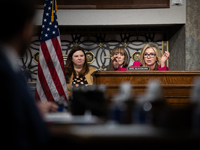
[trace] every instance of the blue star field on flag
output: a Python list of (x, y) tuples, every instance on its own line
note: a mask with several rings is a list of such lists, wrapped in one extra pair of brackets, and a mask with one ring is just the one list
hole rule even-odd
[[(45, 41), (56, 37), (59, 36), (59, 32), (57, 18), (56, 12), (54, 8), (55, 8), (55, 6), (53, 3), (53, 10), (54, 20), (55, 21), (51, 22), (52, 10), (52, 3), (56, 1), (49, 0), (45, 0), (44, 9), (43, 19), (42, 24), (41, 41), (42, 42), (44, 42)], [(48, 2), (51, 1), (50, 3)]]

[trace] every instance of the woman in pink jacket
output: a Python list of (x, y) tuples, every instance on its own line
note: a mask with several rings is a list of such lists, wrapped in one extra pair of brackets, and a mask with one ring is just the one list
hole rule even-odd
[(126, 71), (126, 67), (127, 68), (129, 63), (129, 59), (127, 53), (124, 49), (123, 47), (118, 46), (116, 47), (112, 50), (111, 55), (112, 56), (110, 60), (110, 62), (108, 66), (107, 71)]
[[(129, 67), (137, 66), (150, 67), (150, 70), (156, 70), (165, 71), (170, 69), (165, 65), (166, 60), (169, 58), (170, 54), (170, 53), (166, 51), (162, 56), (159, 48), (158, 45), (150, 42), (150, 43), (145, 44), (141, 51), (140, 60), (140, 62), (136, 61), (134, 62), (132, 66)], [(111, 57), (111, 59), (113, 63), (113, 71), (126, 71), (127, 69), (128, 68), (123, 68), (119, 65), (119, 61), (117, 56), (113, 56), (115, 57)]]

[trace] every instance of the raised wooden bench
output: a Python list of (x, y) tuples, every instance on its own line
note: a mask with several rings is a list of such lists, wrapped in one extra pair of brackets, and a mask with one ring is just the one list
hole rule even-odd
[(175, 105), (188, 104), (190, 101), (191, 90), (193, 86), (194, 80), (199, 77), (200, 77), (200, 71), (97, 71), (93, 73), (94, 79), (94, 84), (100, 85), (101, 84), (106, 84), (108, 88), (107, 93), (108, 98), (112, 101), (112, 98), (118, 91), (119, 86), (121, 83), (126, 81), (131, 83), (133, 85), (132, 87), (134, 94), (134, 96), (138, 96), (140, 94), (145, 93), (147, 84), (151, 80), (159, 80), (162, 86), (165, 99), (168, 102), (172, 105)]

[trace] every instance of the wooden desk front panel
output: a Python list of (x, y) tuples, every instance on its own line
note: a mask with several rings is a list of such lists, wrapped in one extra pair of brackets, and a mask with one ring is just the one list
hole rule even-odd
[[(167, 102), (172, 103), (170, 104), (177, 103), (189, 103), (189, 100), (192, 86), (162, 86), (163, 90), (163, 93)], [(135, 85), (133, 86), (132, 87), (133, 95), (136, 97), (141, 94), (145, 93), (146, 91), (146, 86), (144, 85)], [(108, 85), (107, 96), (111, 101), (113, 96), (114, 95), (119, 92), (119, 85)]]
[(198, 71), (194, 72), (184, 71), (175, 71), (171, 72), (167, 71), (119, 71), (104, 71), (100, 72), (95, 72), (94, 74), (95, 78), (94, 83), (99, 84), (104, 84), (111, 85), (115, 84), (119, 85), (121, 83), (125, 81), (127, 81), (133, 84), (144, 84), (146, 85), (150, 80), (154, 79), (158, 79), (161, 83), (162, 84), (192, 84), (195, 77), (200, 77), (200, 72)]
[(95, 72), (94, 75), (94, 83), (98, 85), (101, 84), (105, 84), (108, 86), (107, 95), (111, 101), (113, 96), (114, 95), (118, 92), (119, 86), (121, 83), (126, 81), (131, 83), (133, 86), (132, 85), (133, 92), (136, 97), (140, 94), (145, 93), (147, 84), (148, 84), (150, 80), (159, 80), (162, 86), (164, 95), (167, 101), (171, 104), (175, 104), (179, 103), (180, 104), (189, 103), (190, 96), (192, 87), (193, 87), (193, 83), (195, 78), (200, 77), (200, 72), (198, 71), (167, 71), (125, 71), (121, 72), (109, 71), (104, 71), (100, 72)]

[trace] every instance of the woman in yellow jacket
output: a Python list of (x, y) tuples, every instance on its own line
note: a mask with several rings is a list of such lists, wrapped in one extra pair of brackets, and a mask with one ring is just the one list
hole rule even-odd
[(89, 66), (86, 59), (86, 55), (84, 51), (81, 47), (74, 47), (70, 52), (68, 56), (68, 58), (66, 62), (65, 72), (67, 85), (69, 98), (70, 100), (72, 93), (72, 89), (78, 87), (84, 88), (84, 87), (88, 85), (92, 85), (93, 83), (93, 76), (91, 75), (96, 69), (92, 67), (89, 67)]

